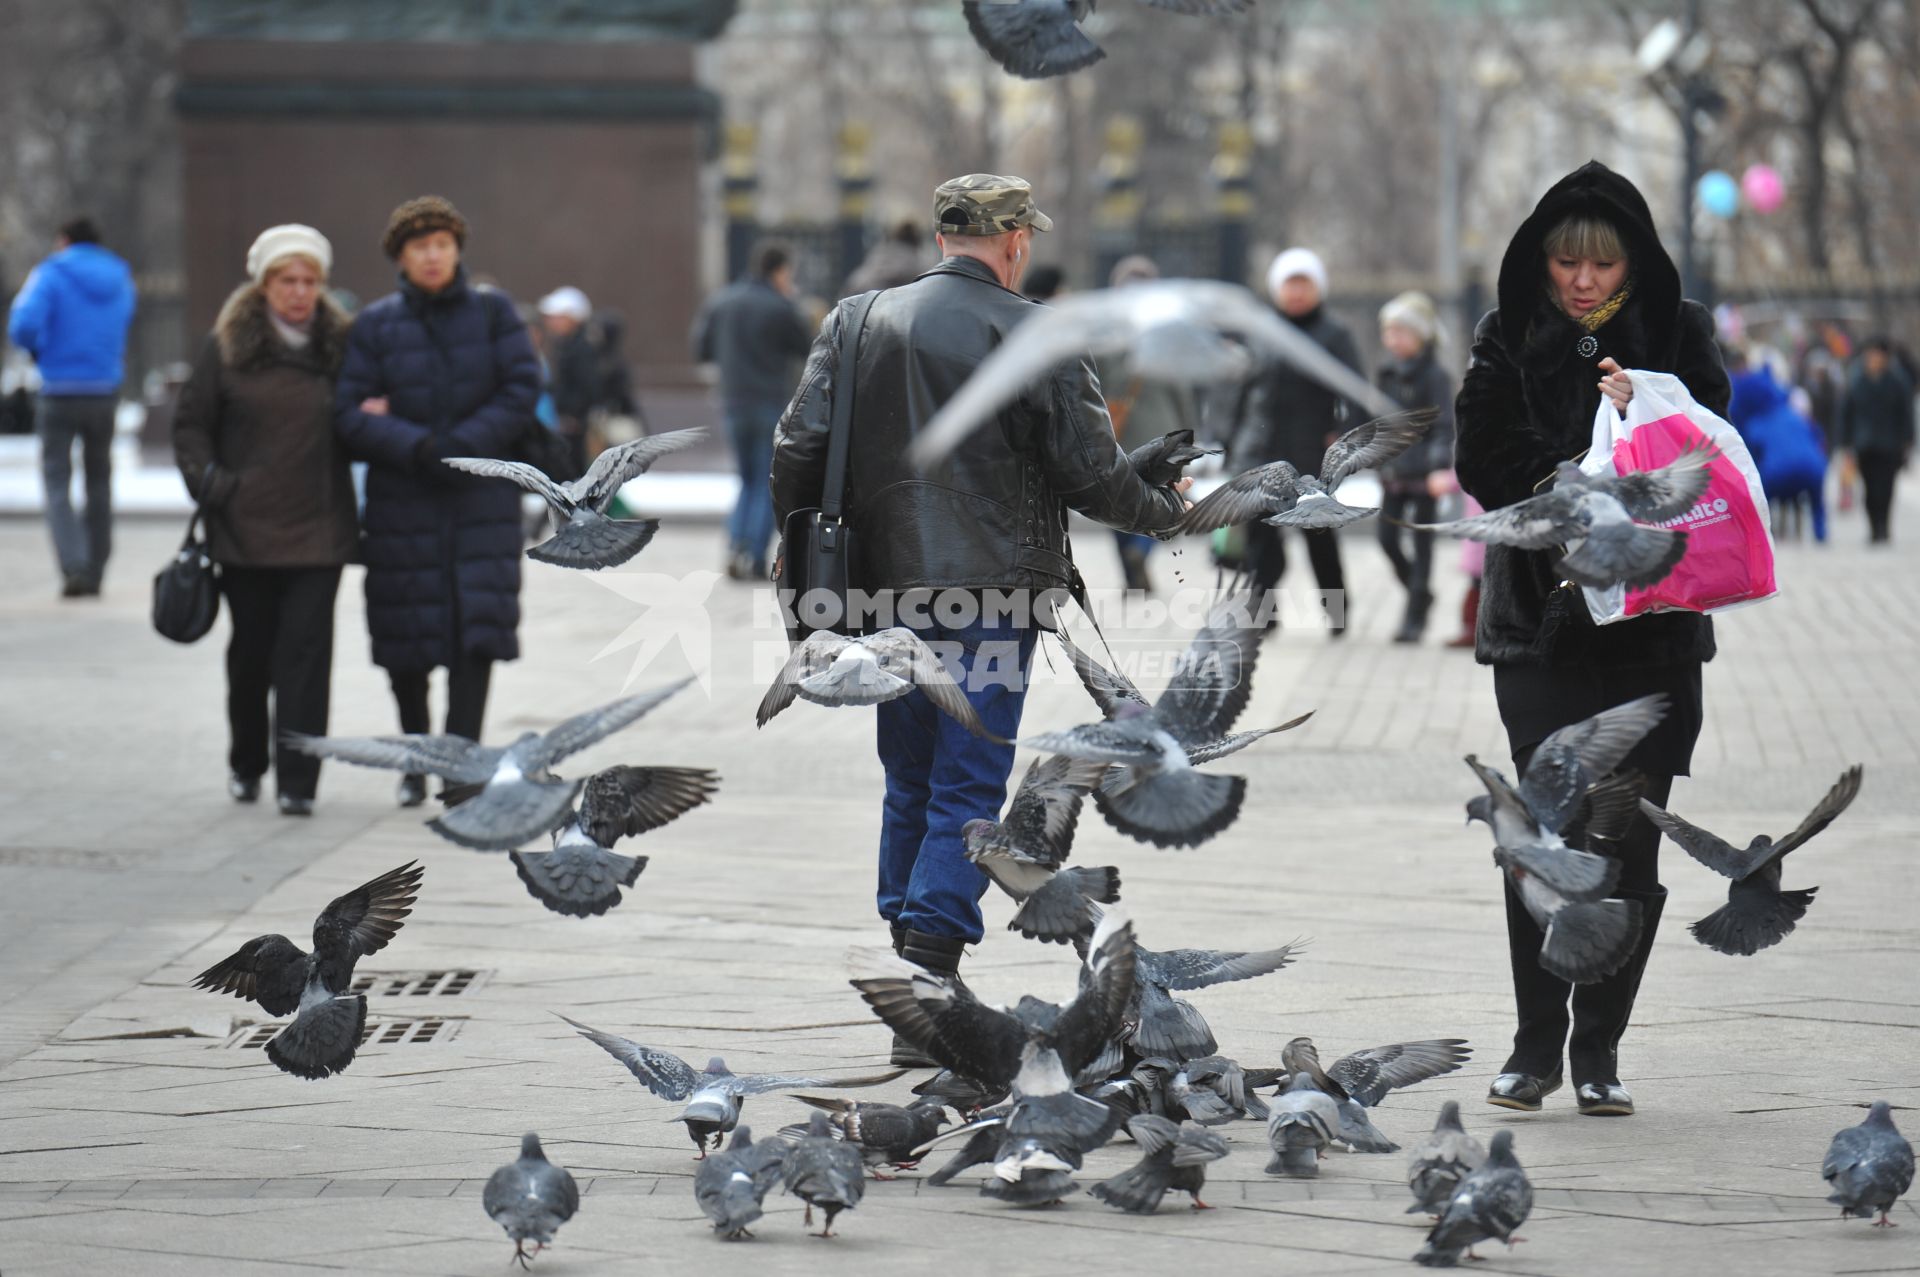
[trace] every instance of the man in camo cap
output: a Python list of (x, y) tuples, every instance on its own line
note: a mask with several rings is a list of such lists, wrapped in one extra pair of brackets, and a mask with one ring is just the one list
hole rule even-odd
[[(1068, 360), (1001, 413), (999, 427), (977, 431), (924, 473), (907, 461), (908, 446), (927, 421), (1035, 308), (1017, 291), (1031, 259), (1032, 236), (1052, 226), (1021, 178), (974, 174), (944, 182), (934, 193), (933, 222), (943, 261), (910, 283), (844, 300), (829, 315), (813, 345), (800, 386), (777, 431), (771, 480), (777, 519), (820, 505), (835, 396), (854, 392), (844, 516), (854, 531), (853, 587), (874, 594), (932, 593), (930, 607), (900, 610), (890, 622), (910, 628), (942, 655), (991, 738), (974, 736), (919, 691), (877, 706), (877, 745), (887, 780), (880, 835), (877, 908), (902, 956), (932, 971), (955, 973), (964, 947), (983, 939), (980, 899), (989, 880), (966, 857), (962, 826), (972, 818), (996, 819), (1005, 798), (1035, 640), (1038, 608), (1016, 609), (1013, 620), (993, 611), (982, 591), (1028, 600), (1077, 585), (1066, 526), (1069, 508), (1121, 530), (1164, 535), (1178, 523), (1185, 505), (1176, 490), (1143, 482), (1119, 447), (1095, 375), (1086, 360)], [(895, 1064), (930, 1064), (913, 1043), (895, 1039)], [(840, 363), (842, 331), (852, 324), (858, 344), (846, 369)]]

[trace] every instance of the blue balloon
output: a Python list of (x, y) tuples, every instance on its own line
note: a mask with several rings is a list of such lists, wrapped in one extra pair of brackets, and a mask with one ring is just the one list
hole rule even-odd
[(1731, 218), (1738, 210), (1740, 194), (1738, 183), (1734, 177), (1722, 170), (1713, 170), (1701, 175), (1696, 188), (1696, 195), (1700, 205), (1715, 218)]

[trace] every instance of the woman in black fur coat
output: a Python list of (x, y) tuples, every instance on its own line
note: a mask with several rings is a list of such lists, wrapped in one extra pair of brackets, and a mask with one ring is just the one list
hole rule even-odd
[[(1622, 368), (1672, 372), (1703, 407), (1724, 416), (1730, 391), (1707, 308), (1682, 296), (1678, 273), (1658, 239), (1646, 201), (1630, 181), (1592, 161), (1552, 186), (1514, 236), (1500, 267), (1498, 307), (1479, 322), (1457, 407), (1456, 472), (1462, 487), (1489, 510), (1522, 501), (1551, 483), (1556, 463), (1583, 455), (1603, 392), (1623, 409), (1633, 393)], [(1476, 636), (1476, 658), (1494, 667), (1496, 697), (1517, 771), (1549, 732), (1636, 697), (1662, 691), (1672, 703), (1666, 717), (1624, 764), (1646, 775), (1645, 796), (1664, 807), (1674, 776), (1687, 775), (1703, 712), (1701, 671), (1715, 651), (1711, 620), (1691, 613), (1662, 613), (1604, 627), (1593, 624), (1579, 587), (1562, 581), (1551, 554), (1489, 545)], [(1518, 1019), (1514, 1050), (1487, 1096), (1495, 1105), (1532, 1112), (1562, 1083), (1564, 1052), (1582, 1114), (1630, 1115), (1634, 1103), (1618, 1077), (1617, 1054), (1666, 898), (1658, 879), (1658, 831), (1641, 817), (1615, 850), (1624, 863), (1619, 894), (1642, 905), (1643, 932), (1626, 965), (1597, 983), (1570, 987), (1539, 967), (1540, 931), (1508, 882), (1506, 909)]]

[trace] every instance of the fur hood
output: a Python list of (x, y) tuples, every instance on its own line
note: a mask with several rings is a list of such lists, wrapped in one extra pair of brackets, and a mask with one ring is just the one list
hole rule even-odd
[[(274, 331), (263, 289), (251, 281), (237, 288), (223, 305), (213, 329), (223, 364), (234, 371), (261, 367), (291, 353)], [(310, 354), (330, 376), (339, 370), (345, 353), (347, 332), (352, 320), (325, 289), (320, 294), (312, 322), (311, 343), (304, 354)]]

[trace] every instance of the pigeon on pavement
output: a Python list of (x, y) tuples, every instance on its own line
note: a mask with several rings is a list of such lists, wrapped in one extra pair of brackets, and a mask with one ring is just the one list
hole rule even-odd
[(674, 1054), (602, 1032), (562, 1015), (563, 1019), (583, 1037), (601, 1047), (621, 1063), (657, 1097), (686, 1105), (680, 1118), (703, 1158), (707, 1156), (708, 1140), (716, 1150), (724, 1133), (736, 1128), (744, 1098), (780, 1090), (810, 1087), (833, 1088), (874, 1086), (897, 1078), (906, 1070), (893, 1070), (883, 1074), (839, 1080), (793, 1075), (735, 1075), (718, 1056), (710, 1058), (704, 1071), (698, 1071)]
[(831, 1238), (834, 1219), (841, 1211), (856, 1208), (865, 1192), (865, 1169), (860, 1149), (849, 1141), (836, 1138), (831, 1120), (826, 1112), (815, 1111), (810, 1118), (808, 1133), (786, 1152), (782, 1165), (785, 1190), (807, 1203), (802, 1226), (811, 1226), (813, 1209), (818, 1206), (825, 1214), (821, 1238)]
[(1092, 1187), (1088, 1192), (1110, 1206), (1132, 1214), (1152, 1214), (1170, 1189), (1191, 1194), (1193, 1210), (1211, 1209), (1199, 1196), (1205, 1184), (1205, 1164), (1227, 1157), (1229, 1150), (1224, 1138), (1191, 1123), (1177, 1124), (1165, 1117), (1142, 1115), (1132, 1118), (1125, 1127), (1142, 1149), (1142, 1160), (1127, 1170)]
[[(1022, 78), (1037, 79), (1068, 74), (1100, 61), (1106, 54), (1077, 25), (1093, 13), (1098, 0), (963, 0), (962, 8), (975, 43), (1007, 71)], [(1227, 16), (1247, 12), (1254, 0), (1144, 0), (1153, 8), (1190, 15)]]
[[(906, 1107), (888, 1103), (797, 1095), (796, 1099), (828, 1114), (830, 1125), (841, 1133), (849, 1145), (859, 1152), (864, 1165), (911, 1169), (919, 1162), (913, 1151), (939, 1133), (940, 1128), (949, 1121), (943, 1101), (923, 1098)], [(876, 1168), (876, 1178), (889, 1178), (880, 1175)]]
[(1719, 453), (1702, 438), (1664, 467), (1616, 476), (1588, 476), (1573, 462), (1561, 462), (1552, 489), (1515, 504), (1450, 522), (1406, 525), (1418, 530), (1527, 550), (1566, 548), (1554, 568), (1575, 583), (1599, 589), (1621, 584), (1638, 589), (1665, 579), (1684, 556), (1689, 538), (1684, 530), (1657, 526), (1688, 512), (1706, 491), (1711, 477), (1708, 465)]
[(696, 1202), (711, 1221), (717, 1236), (729, 1241), (752, 1237), (748, 1227), (760, 1218), (766, 1193), (781, 1181), (783, 1164), (789, 1148), (778, 1139), (755, 1145), (749, 1126), (738, 1126), (727, 1149), (704, 1160), (693, 1177)]
[(1408, 1183), (1415, 1200), (1406, 1213), (1428, 1213), (1438, 1218), (1446, 1209), (1460, 1183), (1486, 1160), (1486, 1150), (1463, 1129), (1458, 1102), (1450, 1100), (1444, 1103), (1431, 1135), (1416, 1149), (1409, 1165)]
[(1372, 1125), (1368, 1111), (1393, 1091), (1460, 1069), (1471, 1053), (1464, 1039), (1449, 1039), (1390, 1044), (1355, 1052), (1336, 1061), (1330, 1069), (1323, 1069), (1311, 1038), (1301, 1037), (1291, 1040), (1282, 1051), (1283, 1074), (1309, 1077), (1316, 1087), (1334, 1099), (1341, 1117), (1337, 1139), (1358, 1153), (1392, 1153), (1400, 1147)]
[(530, 895), (554, 912), (573, 917), (599, 916), (622, 902), (621, 886), (631, 887), (647, 864), (649, 857), (617, 855), (610, 849), (621, 837), (637, 835), (670, 822), (695, 807), (707, 803), (718, 786), (718, 775), (707, 769), (617, 766), (589, 776), (582, 793), (579, 810), (554, 833), (551, 851), (512, 851), (509, 856)]
[(971, 819), (961, 827), (966, 856), (1021, 906), (1007, 926), (1029, 938), (1065, 943), (1090, 934), (1096, 922), (1096, 903), (1113, 903), (1119, 900), (1120, 876), (1117, 867), (1065, 868), (1083, 798), (1107, 774), (1107, 763), (1054, 756), (1031, 763), (1002, 820)]
[(194, 987), (255, 1001), (270, 1015), (298, 1014), (266, 1045), (267, 1058), (284, 1071), (312, 1080), (327, 1077), (344, 1069), (354, 1059), (367, 1016), (365, 995), (349, 992), (356, 960), (386, 947), (410, 913), (424, 872), (417, 862), (408, 862), (331, 901), (315, 921), (311, 954), (280, 934), (269, 934), (252, 939), (233, 954), (193, 978)]
[(1268, 1141), (1274, 1155), (1264, 1168), (1265, 1173), (1301, 1178), (1318, 1176), (1321, 1152), (1339, 1137), (1341, 1115), (1334, 1099), (1319, 1088), (1312, 1077), (1304, 1073), (1295, 1076), (1290, 1083), (1274, 1100), (1268, 1122)]
[(564, 567), (593, 570), (625, 564), (649, 543), (660, 525), (653, 519), (620, 520), (607, 516), (609, 506), (625, 484), (649, 469), (660, 457), (692, 445), (707, 435), (704, 429), (692, 428), (644, 437), (603, 450), (580, 479), (559, 483), (526, 462), (474, 457), (446, 458), (445, 463), (452, 468), (485, 477), (504, 478), (547, 501), (558, 527), (551, 538), (526, 550), (528, 558)]
[[(578, 1212), (580, 1196), (571, 1173), (548, 1162), (536, 1133), (524, 1134), (519, 1159), (495, 1170), (483, 1189), (483, 1206), (489, 1218), (501, 1225), (516, 1246), (514, 1260), (523, 1268), (529, 1267), (530, 1261), (550, 1245), (559, 1226)], [(530, 1254), (524, 1247), (531, 1240), (535, 1249)]]
[(1889, 1104), (1883, 1100), (1873, 1102), (1867, 1118), (1859, 1125), (1843, 1129), (1834, 1136), (1821, 1168), (1822, 1177), (1834, 1191), (1826, 1200), (1840, 1206), (1842, 1217), (1870, 1218), (1878, 1211), (1877, 1227), (1898, 1227), (1887, 1217), (1895, 1202), (1911, 1188), (1915, 1174), (1915, 1155), (1909, 1142), (1900, 1135), (1891, 1118)]
[(287, 736), (288, 743), (301, 752), (370, 767), (390, 768), (412, 774), (433, 773), (459, 785), (481, 785), (476, 794), (427, 824), (454, 843), (478, 850), (508, 850), (550, 833), (560, 825), (584, 782), (555, 777), (550, 767), (627, 727), (694, 681), (691, 675), (663, 687), (621, 699), (569, 718), (546, 733), (525, 732), (507, 747), (486, 746), (454, 735), (416, 735), (374, 738)]
[(828, 707), (874, 705), (906, 696), (918, 687), (936, 707), (977, 736), (995, 740), (938, 655), (918, 635), (903, 627), (892, 627), (869, 635), (853, 637), (817, 630), (795, 647), (759, 704), (755, 722), (762, 728), (797, 698)]
[(1850, 805), (1859, 790), (1863, 769), (1857, 764), (1846, 771), (1797, 828), (1777, 842), (1766, 834), (1755, 836), (1745, 849), (1738, 849), (1709, 832), (1642, 798), (1640, 806), (1653, 823), (1692, 857), (1730, 880), (1727, 904), (1690, 927), (1699, 942), (1724, 955), (1750, 956), (1783, 940), (1805, 914), (1818, 888), (1784, 891), (1781, 886), (1784, 857), (1819, 834)]
[(1414, 1261), (1425, 1267), (1456, 1267), (1463, 1252), (1473, 1260), (1472, 1247), (1481, 1242), (1498, 1239), (1510, 1247), (1520, 1239), (1513, 1235), (1529, 1216), (1533, 1203), (1533, 1189), (1512, 1150), (1513, 1132), (1504, 1128), (1494, 1134), (1484, 1162), (1460, 1183)]
[(1126, 1040), (1139, 1054), (1183, 1061), (1212, 1055), (1219, 1049), (1207, 1022), (1188, 1001), (1171, 996), (1170, 990), (1186, 991), (1268, 975), (1290, 964), (1303, 943), (1299, 942), (1266, 951), (1253, 952), (1182, 949), (1154, 952), (1136, 944), (1136, 995), (1127, 1019), (1134, 1027)]
[(1193, 1084), (1210, 1090), (1224, 1101), (1235, 1116), (1264, 1121), (1271, 1115), (1268, 1106), (1253, 1090), (1247, 1072), (1237, 1061), (1217, 1054), (1187, 1061), (1183, 1067)]
[[(1218, 281), (1172, 279), (1076, 293), (1032, 310), (977, 367), (958, 392), (939, 408), (909, 448), (908, 459), (924, 473), (936, 466), (962, 441), (1065, 362), (1124, 354), (1135, 377), (1186, 385), (1242, 381), (1263, 359), (1289, 365), (1337, 394), (1376, 411), (1393, 412), (1393, 402), (1246, 288)], [(986, 4), (983, 10), (1014, 7)]]
[(1308, 529), (1336, 529), (1378, 513), (1378, 509), (1347, 506), (1332, 495), (1343, 481), (1359, 470), (1378, 467), (1400, 455), (1424, 436), (1436, 413), (1425, 409), (1412, 412), (1398, 412), (1372, 419), (1342, 434), (1325, 450), (1319, 475), (1303, 474), (1287, 461), (1276, 461), (1248, 470), (1216, 488), (1184, 515), (1179, 531), (1189, 534), (1202, 533), (1259, 520), (1272, 526)]
[(1171, 431), (1132, 450), (1128, 455), (1129, 462), (1142, 481), (1150, 486), (1171, 486), (1183, 478), (1186, 466), (1202, 457), (1219, 455), (1223, 451), (1218, 445), (1199, 445), (1195, 443), (1195, 431), (1183, 428)]

